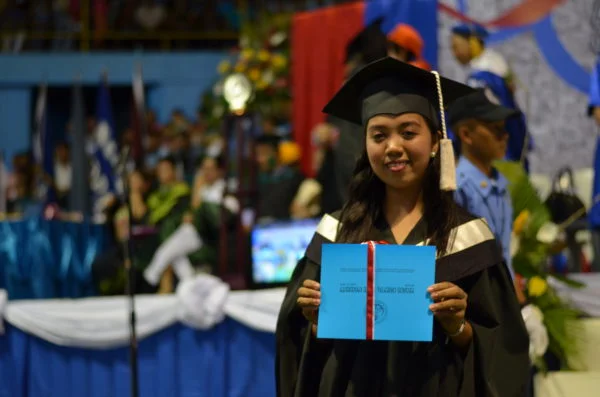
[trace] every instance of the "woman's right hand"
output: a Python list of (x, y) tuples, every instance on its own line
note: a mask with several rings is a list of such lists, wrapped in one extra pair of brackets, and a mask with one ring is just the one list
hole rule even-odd
[(320, 303), (321, 294), (320, 293), (320, 284), (316, 281), (306, 279), (303, 283), (302, 287), (299, 288), (297, 292), (298, 296), (297, 301), (298, 306), (301, 308), (303, 316), (310, 322), (312, 323), (312, 331), (316, 336), (316, 328), (318, 316), (318, 310)]

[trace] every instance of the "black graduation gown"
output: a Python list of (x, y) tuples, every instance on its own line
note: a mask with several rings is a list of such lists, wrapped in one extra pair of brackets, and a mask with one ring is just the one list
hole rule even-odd
[[(461, 287), (468, 295), (468, 307), (466, 317), (473, 329), (473, 339), (467, 351), (462, 353), (448, 340), (436, 321), (433, 342), (406, 342), (318, 340), (309, 332), (309, 325), (296, 305), (297, 290), (305, 279), (320, 280), (321, 244), (334, 241), (338, 222), (335, 216), (324, 216), (303, 258), (295, 269), (279, 314), (276, 335), (277, 342), (276, 371), (277, 389), (279, 397), (471, 397), (503, 397), (524, 396), (529, 373), (528, 337), (512, 282), (498, 245), (485, 221), (463, 214), (447, 254), (436, 260), (436, 282), (450, 281)], [(426, 226), (422, 219), (407, 237), (405, 244), (417, 244), (424, 241)], [(383, 223), (376, 228), (371, 239), (394, 242), (391, 230)]]

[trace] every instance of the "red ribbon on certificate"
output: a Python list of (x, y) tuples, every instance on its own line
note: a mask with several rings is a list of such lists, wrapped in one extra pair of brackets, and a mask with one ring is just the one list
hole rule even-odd
[(367, 246), (367, 291), (366, 314), (366, 340), (373, 340), (375, 319), (374, 306), (374, 291), (375, 287), (374, 283), (375, 279), (375, 246), (378, 244), (389, 244), (383, 240), (378, 242), (372, 241), (366, 242)]

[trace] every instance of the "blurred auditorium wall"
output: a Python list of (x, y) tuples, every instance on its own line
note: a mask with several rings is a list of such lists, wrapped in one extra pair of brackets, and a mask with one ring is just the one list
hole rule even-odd
[[(148, 107), (156, 111), (160, 121), (165, 122), (173, 108), (181, 108), (188, 116), (193, 117), (200, 103), (201, 93), (212, 84), (217, 76), (217, 64), (228, 55), (224, 52), (196, 52), (192, 53), (88, 53), (54, 54), (31, 53), (18, 55), (0, 55), (0, 147), (9, 163), (14, 154), (29, 149), (31, 132), (34, 124), (34, 110), (37, 90), (42, 82), (46, 82), (50, 92), (54, 87), (63, 89), (71, 86), (78, 77), (84, 86), (94, 88), (99, 84), (102, 73), (106, 72), (110, 86), (130, 86), (134, 67), (138, 64), (142, 64)], [(89, 114), (94, 112), (94, 103), (85, 104)], [(70, 103), (70, 96), (66, 94), (64, 100)]]

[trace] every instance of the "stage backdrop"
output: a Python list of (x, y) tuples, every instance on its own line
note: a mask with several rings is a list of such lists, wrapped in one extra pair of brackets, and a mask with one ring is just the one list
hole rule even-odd
[(460, 81), (465, 81), (466, 71), (454, 59), (450, 49), (449, 32), (452, 26), (461, 20), (474, 20), (487, 26), (491, 32), (489, 46), (502, 53), (513, 68), (520, 83), (518, 90), (518, 99), (528, 118), (528, 125), (536, 144), (535, 152), (530, 155), (532, 172), (552, 174), (559, 168), (567, 165), (577, 169), (592, 166), (597, 129), (592, 121), (586, 117), (587, 93), (589, 82), (589, 73), (596, 59), (591, 46), (593, 38), (592, 23), (600, 18), (593, 13), (594, 0), (440, 0), (439, 9), (439, 61), (441, 73)]
[(295, 138), (303, 149), (302, 167), (307, 174), (311, 175), (311, 141), (310, 132), (315, 125), (323, 121), (325, 117), (321, 111), (324, 106), (343, 82), (343, 63), (345, 56), (345, 47), (352, 37), (371, 22), (379, 18), (383, 18), (382, 27), (386, 33), (394, 28), (399, 23), (409, 23), (419, 31), (425, 40), (425, 57), (431, 65), (437, 65), (437, 0), (394, 0), (372, 0), (365, 2), (359, 2), (324, 8), (295, 15), (293, 19), (291, 40), (292, 52), (292, 90), (294, 98), (293, 109), (293, 126)]

